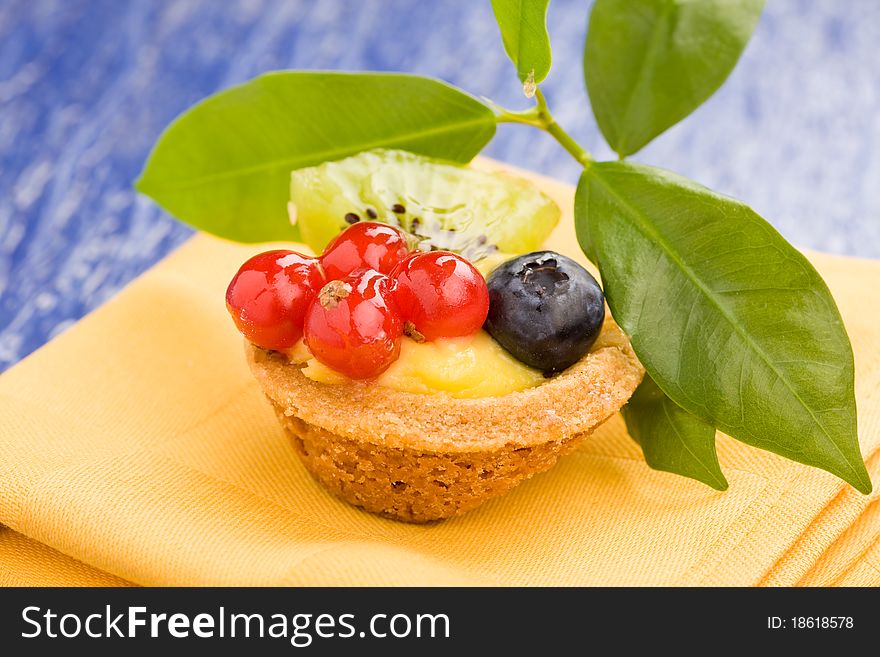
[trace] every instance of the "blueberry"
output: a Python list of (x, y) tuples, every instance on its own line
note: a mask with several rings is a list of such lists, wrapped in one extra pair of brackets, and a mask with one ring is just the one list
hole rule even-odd
[(549, 251), (540, 251), (521, 256), (504, 263), (494, 270), (487, 281), (490, 303), (485, 329), (503, 347), (520, 361), (549, 375), (564, 370), (582, 358), (598, 337), (605, 317), (604, 295), (595, 278), (583, 267), (568, 257)]

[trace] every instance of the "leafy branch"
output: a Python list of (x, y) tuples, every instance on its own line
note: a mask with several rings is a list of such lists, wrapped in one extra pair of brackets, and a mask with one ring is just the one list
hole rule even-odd
[[(838, 309), (824, 281), (808, 261), (767, 222), (747, 206), (662, 169), (623, 161), (598, 162), (557, 123), (539, 86), (551, 69), (551, 52), (546, 17), (549, 0), (491, 0), (504, 45), (533, 108), (512, 112), (439, 81), (411, 75), (374, 73), (275, 72), (215, 95), (182, 114), (161, 136), (136, 185), (185, 222), (226, 238), (245, 242), (298, 238), (286, 215), (289, 170), (379, 147), (402, 149), (465, 164), (493, 138), (497, 123), (518, 123), (546, 131), (584, 168), (575, 197), (575, 220), (579, 244), (600, 271), (611, 313), (629, 337), (648, 375), (622, 414), (651, 467), (692, 477), (721, 490), (727, 486), (715, 453), (715, 428), (743, 442), (831, 472), (867, 494), (872, 488), (858, 445), (852, 349)], [(584, 78), (594, 116), (606, 140), (622, 161), (699, 107), (729, 76), (758, 23), (764, 0), (595, 0), (584, 50)]]

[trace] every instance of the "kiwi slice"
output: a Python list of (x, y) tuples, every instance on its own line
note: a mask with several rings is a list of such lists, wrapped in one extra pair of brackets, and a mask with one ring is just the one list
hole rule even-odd
[(302, 240), (319, 254), (328, 242), (349, 224), (362, 220), (382, 221), (399, 227), (411, 234), (421, 250), (441, 249), (455, 251), (475, 262), (497, 252), (516, 254), (533, 251), (540, 247), (559, 220), (560, 208), (530, 182), (504, 173), (482, 171), (396, 150), (371, 150), (344, 159), (293, 171), (291, 181), (291, 218), (300, 228)]

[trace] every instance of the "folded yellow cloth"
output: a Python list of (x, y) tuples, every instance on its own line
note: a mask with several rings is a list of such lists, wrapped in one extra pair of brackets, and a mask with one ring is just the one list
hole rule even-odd
[[(224, 310), (224, 287), (243, 259), (261, 249), (198, 236), (127, 288), (118, 297), (0, 377), (0, 525), (0, 584), (147, 585), (873, 585), (880, 583), (880, 502), (877, 494), (863, 496), (830, 475), (719, 436), (719, 454), (731, 488), (719, 493), (689, 479), (649, 470), (618, 416), (607, 422), (583, 448), (506, 496), (462, 517), (429, 526), (406, 525), (364, 513), (329, 496), (303, 470), (245, 364), (241, 340)], [(880, 262), (810, 254), (839, 303), (855, 349), (861, 446), (877, 489), (880, 485), (880, 309), (873, 301), (880, 278)], [(569, 213), (548, 246), (580, 258)], [(565, 208), (571, 208), (572, 188), (544, 179), (537, 180)]]

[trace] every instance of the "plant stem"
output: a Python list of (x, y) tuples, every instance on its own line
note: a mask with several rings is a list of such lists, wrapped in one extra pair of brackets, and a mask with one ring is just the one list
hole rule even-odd
[(592, 161), (591, 155), (583, 148), (554, 120), (546, 125), (545, 130), (555, 138), (562, 147), (567, 151), (584, 167), (588, 166)]
[(536, 106), (527, 110), (519, 112), (510, 111), (498, 106), (495, 107), (499, 113), (496, 120), (500, 123), (518, 123), (532, 126), (544, 130), (554, 137), (558, 143), (584, 167), (588, 166), (593, 160), (589, 152), (578, 144), (557, 122), (550, 111), (541, 89), (536, 89)]

